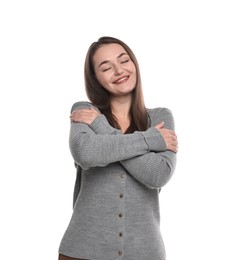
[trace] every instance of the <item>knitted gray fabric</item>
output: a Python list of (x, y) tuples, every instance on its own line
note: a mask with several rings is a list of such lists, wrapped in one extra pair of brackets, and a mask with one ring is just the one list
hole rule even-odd
[[(89, 125), (82, 123), (71, 123), (70, 138), (70, 150), (77, 166), (77, 176), (74, 194), (74, 211), (68, 227), (60, 244), (59, 253), (72, 257), (94, 260), (162, 260), (166, 258), (163, 240), (160, 232), (159, 191), (170, 179), (174, 171), (176, 162), (176, 154), (170, 151), (166, 151), (166, 146), (163, 138), (158, 130), (154, 126), (164, 120), (165, 128), (174, 129), (172, 113), (165, 108), (148, 109), (151, 126), (145, 132), (136, 131), (131, 134), (123, 134), (118, 130), (110, 126), (104, 115), (100, 115)], [(71, 111), (92, 106), (89, 102), (79, 102), (74, 104)]]

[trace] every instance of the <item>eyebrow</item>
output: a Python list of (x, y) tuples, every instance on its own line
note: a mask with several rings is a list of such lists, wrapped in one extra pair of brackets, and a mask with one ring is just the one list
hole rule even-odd
[[(98, 67), (99, 67), (104, 64), (109, 63), (109, 60), (104, 60), (106, 61), (101, 62)], [(122, 53), (118, 55), (117, 58), (118, 59), (125, 55), (129, 55), (126, 53)]]

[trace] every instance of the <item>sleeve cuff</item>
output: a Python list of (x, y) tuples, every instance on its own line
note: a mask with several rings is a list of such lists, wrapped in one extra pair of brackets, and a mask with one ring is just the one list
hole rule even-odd
[(147, 143), (149, 151), (160, 152), (166, 151), (166, 144), (162, 136), (159, 131), (155, 128), (154, 127), (150, 127), (149, 129), (143, 132), (141, 132), (144, 137), (146, 143)]
[(90, 127), (95, 133), (100, 134), (119, 134), (123, 133), (119, 130), (112, 127), (108, 122), (106, 118), (103, 114), (100, 114), (100, 115), (96, 117), (92, 123), (91, 122)]

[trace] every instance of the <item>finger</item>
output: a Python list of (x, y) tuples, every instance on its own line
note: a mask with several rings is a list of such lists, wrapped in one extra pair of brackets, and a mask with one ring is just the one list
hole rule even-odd
[(170, 144), (172, 145), (170, 146), (172, 151), (174, 151), (176, 153), (178, 150), (178, 144), (176, 143), (172, 143), (174, 144)]
[(92, 108), (90, 105), (89, 110), (97, 111), (96, 112), (98, 111), (93, 107)]
[(161, 122), (155, 126), (156, 129), (160, 129), (164, 127), (164, 121)]
[(165, 130), (167, 135), (171, 138), (175, 138), (176, 140), (177, 136), (176, 138), (176, 133), (172, 130), (167, 129), (163, 129)]
[(177, 151), (177, 147), (175, 146), (170, 145), (167, 149), (168, 150), (169, 150), (176, 153)]
[(70, 116), (70, 118), (72, 118), (78, 115), (79, 114), (78, 111), (73, 111)]
[(171, 135), (171, 138), (170, 139), (175, 142), (177, 142), (177, 137), (175, 135)]
[(70, 114), (80, 113), (87, 112), (91, 109), (87, 108), (80, 108), (75, 110)]

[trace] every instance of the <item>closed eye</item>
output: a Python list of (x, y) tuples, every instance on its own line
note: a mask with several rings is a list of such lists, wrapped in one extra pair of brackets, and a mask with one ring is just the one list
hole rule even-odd
[(102, 73), (103, 72), (110, 70), (112, 68), (105, 68), (107, 69), (102, 69)]
[(129, 59), (125, 60), (120, 63), (125, 63), (129, 62)]

